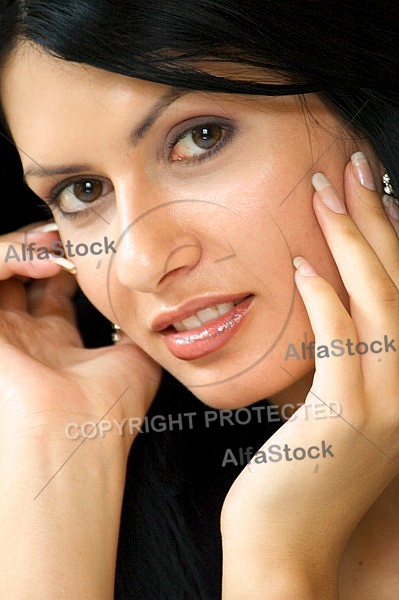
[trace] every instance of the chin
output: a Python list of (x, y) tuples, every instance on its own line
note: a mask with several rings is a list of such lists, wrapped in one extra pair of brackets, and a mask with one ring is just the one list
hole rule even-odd
[[(282, 369), (288, 365), (280, 360), (266, 359), (255, 366), (234, 373), (221, 370), (204, 371), (200, 370), (194, 375), (190, 371), (190, 377), (185, 373), (171, 373), (195, 396), (206, 405), (215, 409), (228, 409), (232, 410), (247, 407), (261, 400), (269, 400), (280, 405), (304, 402), (314, 374), (313, 365), (303, 362), (290, 365), (289, 369)], [(278, 402), (275, 401), (274, 396), (278, 396)]]
[(267, 386), (264, 376), (259, 382), (250, 371), (244, 374), (232, 376), (223, 380), (220, 376), (218, 381), (214, 378), (215, 383), (194, 384), (190, 385), (184, 379), (177, 377), (191, 392), (195, 396), (206, 405), (215, 409), (228, 409), (232, 410), (240, 408), (246, 407), (261, 400), (265, 399), (281, 390), (281, 384), (271, 382)]

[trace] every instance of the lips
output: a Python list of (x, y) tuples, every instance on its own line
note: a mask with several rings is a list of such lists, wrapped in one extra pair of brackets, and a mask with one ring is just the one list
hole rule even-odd
[(172, 326), (174, 323), (183, 321), (194, 315), (198, 312), (211, 307), (222, 304), (232, 302), (235, 304), (252, 295), (250, 292), (238, 294), (234, 294), (227, 296), (217, 296), (198, 298), (191, 301), (179, 308), (166, 311), (156, 317), (153, 321), (150, 327), (154, 332), (161, 332)]
[[(249, 294), (231, 297), (200, 299), (178, 311), (172, 311), (167, 315), (161, 316), (153, 322), (152, 330), (160, 332), (168, 349), (175, 357), (185, 360), (191, 360), (200, 358), (223, 347), (236, 333), (241, 326), (253, 303), (254, 296)], [(206, 322), (190, 329), (186, 328), (191, 323), (195, 324), (199, 321), (193, 318), (198, 313)], [(207, 310), (221, 306), (221, 314), (209, 319), (211, 315)], [(173, 324), (180, 324), (184, 322), (185, 330), (177, 331)], [(229, 303), (233, 303), (229, 310)]]

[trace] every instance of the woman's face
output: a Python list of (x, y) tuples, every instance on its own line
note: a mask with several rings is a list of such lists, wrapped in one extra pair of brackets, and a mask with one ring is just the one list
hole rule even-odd
[(15, 51), (5, 66), (2, 78), (1, 96), (8, 123), (20, 155), (28, 185), (52, 207), (68, 257), (77, 267), (79, 284), (93, 304), (151, 356), (211, 407), (240, 408), (267, 396), (282, 404), (296, 402), (294, 381), (311, 379), (313, 360), (302, 357), (302, 342), (310, 343), (313, 336), (304, 306), (294, 287), (292, 257), (303, 254), (333, 285), (346, 303), (346, 293), (313, 211), (311, 175), (322, 170), (342, 193), (344, 166), (354, 148), (340, 141), (341, 125), (315, 95), (306, 97), (310, 115), (296, 97), (277, 98), (183, 91), (82, 65), (60, 61), (26, 46)]

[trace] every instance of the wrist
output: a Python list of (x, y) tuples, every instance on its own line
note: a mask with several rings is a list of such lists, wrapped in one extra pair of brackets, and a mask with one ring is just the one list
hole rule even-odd
[(323, 576), (323, 570), (312, 571), (311, 565), (297, 562), (297, 557), (292, 557), (288, 554), (282, 558), (267, 556), (252, 549), (246, 552), (241, 548), (239, 552), (229, 549), (224, 545), (223, 558), (222, 600), (273, 600), (324, 600), (338, 600), (338, 576), (332, 575), (329, 568)]
[(28, 590), (31, 598), (47, 598), (58, 597), (61, 590), (69, 597), (78, 597), (86, 600), (110, 600), (113, 596), (114, 576), (125, 476), (125, 464), (124, 453), (117, 448), (103, 444), (104, 440), (91, 444), (94, 440), (87, 440), (78, 449), (78, 445), (44, 441), (41, 445), (24, 439), (4, 456), (0, 468), (0, 511), (3, 517), (3, 525), (0, 538), (0, 558), (3, 576), (0, 585), (0, 597), (26, 598)]
[(222, 529), (223, 563), (223, 573), (222, 600), (284, 600), (338, 600), (338, 582), (339, 562), (332, 555), (323, 557), (312, 551), (308, 552), (306, 544), (302, 545), (300, 539), (293, 540), (284, 535), (284, 524), (280, 525), (280, 532), (276, 536), (276, 529), (267, 532), (259, 528), (250, 535), (237, 526), (233, 528), (225, 525)]

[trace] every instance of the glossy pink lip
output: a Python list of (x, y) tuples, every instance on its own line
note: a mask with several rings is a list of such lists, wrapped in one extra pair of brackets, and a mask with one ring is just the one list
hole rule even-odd
[(229, 295), (198, 298), (191, 301), (178, 308), (165, 311), (156, 317), (151, 324), (151, 329), (156, 332), (162, 331), (173, 325), (173, 323), (181, 321), (193, 315), (199, 311), (219, 304), (238, 301), (247, 297), (251, 294), (249, 292), (245, 293)]
[[(229, 311), (223, 315), (207, 322), (207, 323), (196, 328), (185, 332), (177, 332), (172, 328), (166, 329), (161, 334), (169, 351), (177, 358), (184, 360), (192, 360), (201, 358), (221, 348), (235, 335), (250, 309), (255, 296), (251, 295), (235, 306)], [(211, 306), (208, 302), (207, 306)]]

